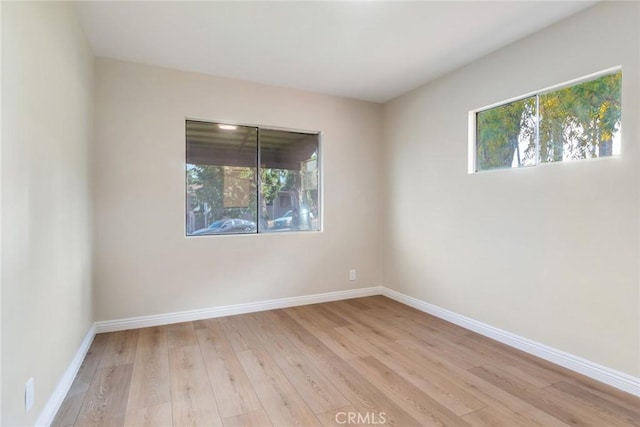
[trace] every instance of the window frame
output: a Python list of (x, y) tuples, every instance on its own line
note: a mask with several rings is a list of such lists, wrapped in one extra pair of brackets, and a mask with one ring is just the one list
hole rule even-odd
[[(555, 162), (542, 162), (536, 161), (535, 165), (516, 167), (509, 167), (480, 170), (477, 169), (477, 145), (478, 139), (477, 118), (477, 114), (486, 111), (530, 98), (536, 97), (536, 114), (538, 125), (540, 119), (539, 97), (550, 93), (587, 82), (592, 81), (605, 76), (624, 71), (620, 65), (599, 71), (555, 85), (549, 86), (543, 89), (533, 91), (514, 97), (478, 108), (469, 111), (468, 116), (468, 163), (467, 174), (474, 174), (510, 170), (527, 169), (533, 167), (544, 165), (570, 163), (565, 161)], [(539, 124), (536, 128), (536, 149), (539, 156), (540, 147)], [(622, 156), (622, 146), (619, 155), (615, 155), (590, 159), (580, 159), (583, 160), (593, 160), (614, 158), (618, 158)], [(622, 134), (622, 116), (621, 114), (621, 136)], [(621, 89), (621, 100), (622, 98), (622, 87)]]
[[(182, 123), (185, 128), (183, 175), (183, 232), (184, 238), (193, 238), (215, 236), (237, 236), (274, 235), (282, 235), (318, 233), (324, 232), (324, 176), (323, 145), (323, 132), (318, 130), (299, 129), (275, 126), (244, 123), (230, 120), (222, 120), (206, 119), (190, 116), (185, 116)], [(256, 176), (257, 196), (257, 203), (260, 204), (262, 196), (260, 189), (262, 180), (260, 172), (261, 167), (260, 132), (262, 130), (277, 131), (313, 135), (317, 136), (317, 152), (316, 156), (318, 177), (317, 182), (318, 188), (317, 193), (318, 214), (317, 229), (313, 230), (289, 230), (277, 232), (260, 231), (259, 220), (256, 223), (256, 231), (249, 233), (231, 233), (195, 235), (187, 233), (187, 222), (186, 213), (188, 200), (187, 197), (187, 180), (185, 172), (187, 163), (187, 154), (186, 125), (188, 121), (193, 121), (207, 123), (217, 125), (228, 125), (242, 127), (253, 127), (257, 129), (257, 144), (256, 148), (257, 170)]]

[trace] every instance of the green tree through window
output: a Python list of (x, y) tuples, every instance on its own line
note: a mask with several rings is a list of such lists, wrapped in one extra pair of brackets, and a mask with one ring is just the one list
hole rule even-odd
[(610, 156), (619, 154), (621, 122), (621, 88), (622, 72), (616, 72), (582, 83), (530, 97), (476, 113), (476, 171), (526, 166), (534, 165), (541, 162), (552, 162)]
[(319, 206), (319, 171), (318, 164), (319, 134), (234, 125), (191, 120), (186, 120), (186, 234), (190, 236), (229, 234), (246, 234), (294, 231), (315, 231), (320, 229)]

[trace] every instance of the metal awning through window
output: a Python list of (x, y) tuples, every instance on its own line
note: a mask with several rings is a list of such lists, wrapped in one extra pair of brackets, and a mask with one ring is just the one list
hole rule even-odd
[(253, 167), (257, 166), (258, 144), (260, 149), (260, 161), (263, 168), (299, 170), (302, 162), (308, 161), (318, 148), (318, 134), (314, 134), (266, 129), (249, 126), (221, 126), (216, 123), (187, 120), (186, 125), (186, 143), (187, 149), (186, 158), (187, 164), (203, 165)]

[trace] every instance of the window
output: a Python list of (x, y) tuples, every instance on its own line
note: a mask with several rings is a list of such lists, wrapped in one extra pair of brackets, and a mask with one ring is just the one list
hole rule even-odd
[(473, 149), (475, 153), (471, 160), (470, 172), (474, 172), (504, 168), (514, 168), (547, 163), (619, 155), (621, 139), (621, 87), (622, 73), (617, 71), (571, 85), (537, 94), (509, 103), (470, 113), (475, 128)]
[(186, 232), (188, 236), (205, 235), (240, 234), (297, 231), (318, 231), (320, 226), (319, 213), (319, 134), (259, 128), (255, 127), (186, 120)]

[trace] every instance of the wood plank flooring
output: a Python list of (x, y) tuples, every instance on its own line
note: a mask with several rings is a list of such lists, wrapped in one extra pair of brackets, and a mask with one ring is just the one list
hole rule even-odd
[(640, 399), (381, 296), (377, 296), (97, 335), (54, 422), (53, 426), (322, 426), (367, 425), (411, 426), (640, 426)]

